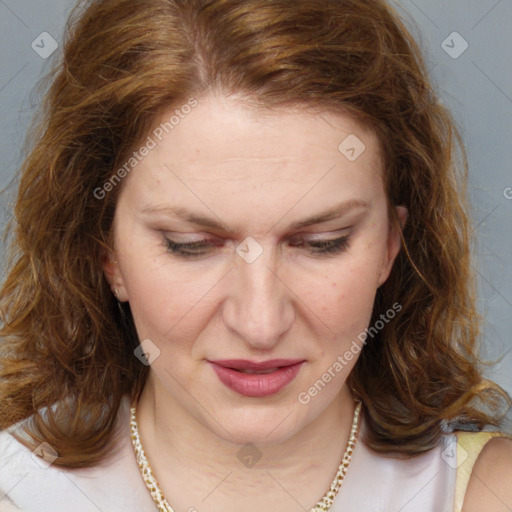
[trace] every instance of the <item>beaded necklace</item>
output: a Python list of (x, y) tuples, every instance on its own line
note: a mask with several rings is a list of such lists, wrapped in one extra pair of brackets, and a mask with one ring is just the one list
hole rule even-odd
[[(149, 464), (140, 439), (136, 417), (136, 408), (132, 406), (130, 423), (131, 427), (131, 435), (132, 443), (141, 475), (157, 507), (159, 512), (175, 512), (172, 508), (165, 497)], [(355, 408), (351, 430), (344, 455), (329, 489), (325, 494), (309, 512), (325, 512), (329, 511), (334, 499), (338, 493), (346, 475), (357, 440), (357, 435), (361, 406), (361, 402), (358, 402)]]

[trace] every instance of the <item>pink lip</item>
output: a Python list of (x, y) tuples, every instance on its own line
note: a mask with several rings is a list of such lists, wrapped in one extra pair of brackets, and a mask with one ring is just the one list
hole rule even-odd
[[(216, 373), (222, 383), (231, 389), (245, 396), (254, 397), (262, 397), (274, 394), (281, 390), (295, 378), (299, 372), (304, 360), (291, 360), (278, 359), (259, 363), (246, 360), (229, 360), (209, 361)], [(242, 369), (257, 371), (268, 370), (266, 369), (279, 368), (275, 371), (267, 374), (247, 374), (236, 371)]]
[(238, 359), (234, 359), (232, 360), (215, 360), (210, 362), (226, 368), (252, 370), (257, 371), (280, 367), (290, 366), (302, 362), (302, 359), (277, 359), (260, 362), (256, 362), (248, 360)]

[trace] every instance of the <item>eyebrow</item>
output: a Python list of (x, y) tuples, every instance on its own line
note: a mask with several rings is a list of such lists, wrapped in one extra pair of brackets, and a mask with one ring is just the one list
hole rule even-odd
[[(236, 225), (231, 227), (219, 220), (199, 214), (181, 206), (157, 205), (144, 208), (141, 213), (162, 213), (180, 218), (191, 224), (221, 231), (239, 233), (242, 231), (240, 226)], [(292, 231), (298, 230), (303, 228), (336, 219), (354, 209), (368, 209), (370, 205), (365, 201), (361, 199), (351, 199), (346, 201), (339, 203), (329, 210), (314, 215), (299, 221), (295, 221), (289, 225), (288, 229)]]

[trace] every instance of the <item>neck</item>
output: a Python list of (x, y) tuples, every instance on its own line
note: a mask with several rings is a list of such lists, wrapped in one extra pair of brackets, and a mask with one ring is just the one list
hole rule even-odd
[[(351, 428), (355, 409), (355, 402), (348, 388), (344, 386), (338, 398), (332, 401), (320, 415), (295, 434), (279, 443), (250, 445), (243, 447), (217, 435), (193, 417), (171, 396), (157, 386), (150, 377), (137, 405), (137, 418), (141, 440), (149, 462), (169, 503), (177, 510), (194, 510), (190, 503), (195, 503), (198, 510), (239, 510), (241, 495), (248, 503), (244, 510), (279, 510), (293, 509), (298, 503), (307, 511), (325, 494), (331, 483), (345, 451)], [(258, 460), (256, 466), (251, 462)]]

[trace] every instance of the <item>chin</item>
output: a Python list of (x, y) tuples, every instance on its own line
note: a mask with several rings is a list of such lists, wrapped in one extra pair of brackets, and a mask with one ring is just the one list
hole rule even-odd
[(274, 408), (263, 411), (255, 411), (254, 408), (248, 407), (244, 410), (240, 409), (234, 411), (230, 414), (220, 415), (216, 417), (219, 423), (212, 424), (211, 419), (208, 419), (208, 427), (212, 429), (218, 436), (227, 441), (239, 445), (243, 445), (248, 443), (252, 443), (260, 447), (269, 446), (285, 442), (292, 437), (303, 427), (301, 419), (295, 415), (290, 413), (289, 407), (281, 407), (277, 413)]

